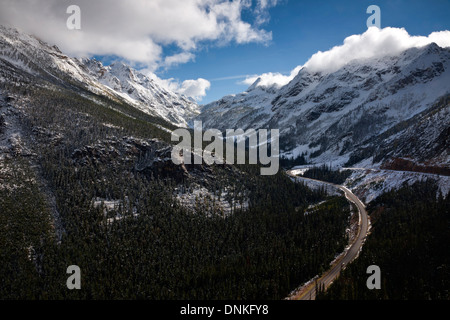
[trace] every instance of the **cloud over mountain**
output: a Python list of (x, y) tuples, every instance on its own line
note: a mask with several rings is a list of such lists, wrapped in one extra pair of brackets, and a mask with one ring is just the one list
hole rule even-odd
[(403, 28), (396, 28), (388, 27), (380, 29), (372, 27), (362, 34), (349, 36), (344, 41), (342, 45), (336, 46), (325, 52), (320, 51), (316, 53), (302, 66), (298, 66), (292, 70), (289, 75), (284, 75), (280, 73), (269, 73), (248, 77), (243, 83), (250, 85), (260, 77), (259, 86), (282, 86), (286, 84), (294, 78), (302, 67), (306, 67), (312, 72), (323, 72), (330, 73), (339, 69), (353, 60), (358, 59), (367, 59), (399, 54), (401, 52), (414, 47), (422, 47), (433, 42), (442, 47), (450, 47), (450, 31), (446, 31), (434, 32), (427, 36), (412, 36)]
[(257, 86), (262, 86), (266, 87), (273, 86), (281, 87), (289, 83), (298, 73), (303, 66), (298, 66), (292, 70), (289, 75), (284, 75), (281, 73), (271, 73), (273, 72), (265, 73), (260, 75), (250, 76), (241, 82), (247, 85), (252, 85), (256, 80), (261, 79)]
[[(81, 30), (69, 30), (66, 26), (66, 22), (70, 15), (66, 13), (69, 3), (57, 0), (38, 1), (28, 0), (3, 0), (0, 4), (0, 24), (16, 27), (40, 37), (48, 43), (55, 43), (66, 53), (76, 56), (99, 55), (114, 55), (133, 63), (140, 63), (153, 70), (191, 61), (200, 44), (207, 43), (227, 44), (233, 42), (240, 44), (255, 42), (265, 43), (273, 38), (270, 32), (260, 28), (261, 22), (268, 19), (267, 9), (276, 5), (277, 1), (260, 0), (254, 5), (249, 0), (158, 0), (136, 1), (104, 0), (89, 1), (85, 0), (77, 0), (70, 3), (81, 8)], [(179, 52), (166, 54), (164, 50), (167, 45)], [(244, 21), (243, 12), (247, 12), (246, 19), (251, 21)]]
[(342, 45), (336, 46), (325, 52), (319, 51), (311, 57), (305, 65), (309, 69), (314, 72), (334, 72), (351, 61), (357, 59), (367, 59), (392, 55), (396, 55), (403, 51), (413, 47), (422, 47), (433, 42), (442, 47), (446, 47), (450, 46), (450, 31), (433, 32), (428, 36), (412, 36), (403, 28), (395, 28), (387, 27), (383, 29), (379, 29), (375, 27), (371, 27), (364, 33), (360, 35), (354, 35), (347, 37)]
[(147, 70), (146, 71), (140, 70), (142, 72), (161, 86), (166, 89), (186, 96), (191, 98), (199, 102), (202, 101), (203, 97), (207, 95), (206, 91), (210, 89), (211, 83), (207, 80), (202, 78), (185, 80), (186, 81), (181, 82), (176, 79), (172, 78), (166, 79), (162, 79), (153, 73)]

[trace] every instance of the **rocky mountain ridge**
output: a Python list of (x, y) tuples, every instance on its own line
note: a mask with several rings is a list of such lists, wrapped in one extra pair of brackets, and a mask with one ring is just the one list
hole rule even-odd
[(55, 46), (51, 46), (35, 37), (22, 33), (17, 30), (0, 26), (0, 64), (4, 72), (0, 76), (0, 80), (11, 78), (11, 73), (7, 69), (12, 68), (24, 72), (27, 77), (47, 79), (68, 85), (73, 84), (80, 86), (95, 94), (105, 96), (131, 105), (148, 114), (159, 117), (174, 125), (183, 127), (187, 126), (187, 120), (199, 113), (199, 108), (196, 102), (187, 97), (165, 89), (147, 76), (132, 68), (120, 62), (113, 63), (109, 66), (105, 66), (100, 62), (94, 59), (84, 59), (71, 58), (63, 53)]
[[(408, 49), (397, 56), (389, 56), (373, 59), (355, 60), (334, 72), (310, 72), (305, 66), (292, 81), (279, 89), (259, 86), (257, 81), (247, 91), (240, 94), (228, 96), (202, 107), (202, 113), (196, 118), (203, 121), (205, 128), (215, 128), (222, 130), (229, 128), (271, 128), (280, 129), (282, 153), (287, 157), (296, 157), (304, 154), (311, 163), (333, 163), (339, 166), (346, 165), (380, 165), (397, 157), (411, 157), (420, 162), (427, 162), (439, 166), (447, 166), (450, 161), (448, 140), (449, 106), (447, 97), (450, 92), (450, 48), (441, 48), (433, 43), (425, 47)], [(393, 144), (406, 147), (393, 148)]]

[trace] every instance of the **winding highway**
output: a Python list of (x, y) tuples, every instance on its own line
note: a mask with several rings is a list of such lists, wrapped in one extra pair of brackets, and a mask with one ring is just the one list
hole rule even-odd
[(356, 258), (363, 245), (365, 239), (367, 235), (369, 227), (369, 220), (367, 212), (365, 209), (365, 205), (346, 187), (322, 181), (295, 176), (291, 171), (286, 172), (292, 177), (315, 181), (333, 186), (343, 191), (348, 200), (356, 205), (359, 213), (359, 225), (357, 237), (355, 239), (348, 250), (335, 261), (329, 270), (323, 273), (317, 280), (313, 281), (294, 296), (289, 299), (294, 300), (314, 300), (316, 296), (316, 287), (326, 290), (339, 275), (341, 270), (344, 268)]

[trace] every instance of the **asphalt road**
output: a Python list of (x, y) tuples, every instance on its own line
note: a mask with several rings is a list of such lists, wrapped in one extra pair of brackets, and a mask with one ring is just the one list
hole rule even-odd
[(297, 296), (292, 299), (296, 300), (314, 300), (316, 296), (316, 287), (322, 287), (326, 290), (339, 275), (340, 271), (344, 268), (356, 258), (363, 244), (368, 232), (369, 220), (364, 204), (348, 189), (346, 187), (322, 181), (294, 176), (288, 170), (288, 174), (294, 177), (322, 182), (340, 189), (345, 193), (347, 199), (351, 202), (355, 204), (359, 212), (359, 222), (358, 235), (345, 254), (338, 259), (329, 270), (323, 273), (320, 278), (313, 282)]

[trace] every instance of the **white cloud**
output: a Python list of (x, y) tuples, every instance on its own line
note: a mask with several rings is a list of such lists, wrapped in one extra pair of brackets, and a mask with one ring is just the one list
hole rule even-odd
[[(192, 51), (197, 50), (199, 43), (212, 43), (224, 45), (233, 42), (240, 44), (255, 42), (267, 43), (272, 37), (271, 33), (259, 27), (256, 22), (252, 24), (242, 19), (242, 12), (246, 10), (252, 12), (255, 20), (267, 14), (267, 8), (274, 4), (274, 0), (259, 0), (260, 4), (253, 9), (249, 0), (148, 0), (131, 1), (111, 0), (74, 0), (70, 2), (55, 0), (38, 1), (32, 0), (1, 0), (0, 5), (0, 24), (8, 25), (36, 35), (49, 43), (58, 45), (62, 51), (75, 56), (104, 55), (115, 55), (132, 62), (144, 64), (153, 71), (160, 67), (166, 67), (193, 60)], [(69, 4), (79, 5), (81, 12), (81, 30), (67, 30), (66, 21), (70, 15), (65, 12)], [(179, 48), (182, 53), (169, 57), (163, 57), (163, 46), (173, 45)]]
[(200, 78), (196, 80), (188, 80), (184, 81), (178, 89), (177, 92), (181, 94), (183, 94), (194, 99), (198, 101), (201, 101), (204, 96), (206, 95), (206, 89), (207, 91), (210, 87), (210, 83), (207, 79)]
[[(403, 51), (413, 47), (421, 47), (434, 42), (441, 47), (450, 47), (450, 31), (433, 32), (428, 36), (411, 36), (404, 28), (393, 28), (389, 27), (382, 29), (372, 27), (362, 34), (349, 36), (345, 39), (342, 45), (336, 46), (329, 50), (324, 52), (319, 51), (315, 54), (303, 65), (313, 72), (333, 72), (355, 59), (373, 58), (399, 54)], [(262, 78), (257, 86), (282, 86), (288, 83), (295, 77), (303, 66), (298, 66), (288, 75), (284, 75), (280, 73), (268, 73), (247, 77), (242, 83), (248, 85), (252, 85), (258, 78)]]
[(434, 32), (427, 37), (423, 36), (412, 36), (404, 29), (387, 27), (383, 29), (379, 29), (375, 27), (371, 27), (364, 33), (360, 35), (353, 35), (345, 39), (343, 44), (335, 47), (325, 52), (319, 51), (311, 57), (305, 65), (310, 70), (314, 72), (333, 72), (355, 59), (360, 59), (381, 57), (391, 55), (396, 55), (405, 50), (414, 47), (419, 47), (424, 46), (433, 42), (442, 47), (446, 47), (450, 46), (450, 31)]
[(164, 66), (167, 68), (181, 64), (186, 63), (195, 59), (195, 55), (189, 52), (183, 52), (181, 53), (166, 57), (164, 60)]
[(258, 86), (262, 86), (267, 87), (274, 86), (280, 87), (285, 85), (289, 83), (298, 73), (303, 66), (298, 66), (292, 70), (289, 75), (284, 75), (280, 73), (265, 73), (260, 75), (250, 76), (245, 79), (240, 83), (247, 85), (252, 85), (259, 78), (262, 80), (258, 84)]
[(257, 0), (256, 10), (255, 10), (257, 15), (256, 22), (257, 25), (261, 25), (268, 22), (270, 20), (270, 16), (268, 13), (268, 9), (272, 7), (274, 7), (281, 1), (277, 0)]
[(167, 79), (162, 79), (149, 70), (141, 70), (139, 71), (146, 75), (150, 78), (154, 80), (157, 84), (166, 89), (177, 93), (182, 94), (195, 100), (199, 102), (206, 96), (206, 91), (210, 88), (211, 84), (208, 80), (201, 78), (194, 80), (186, 80), (181, 83), (177, 80), (173, 78)]
[(250, 76), (246, 75), (235, 75), (231, 76), (227, 76), (221, 77), (210, 79), (212, 81), (219, 81), (232, 80), (248, 78)]

